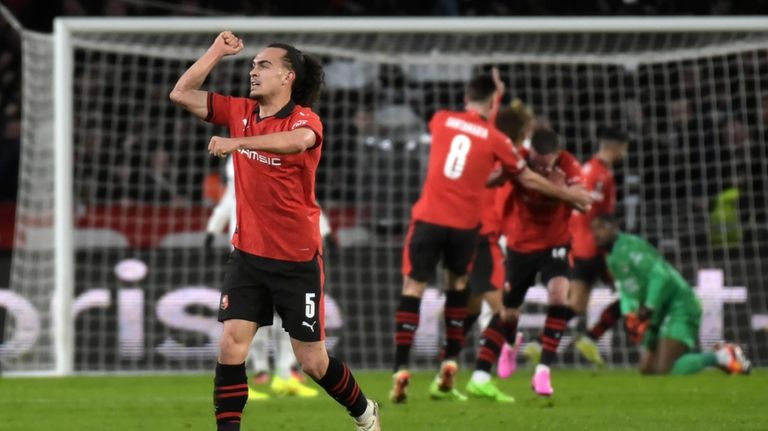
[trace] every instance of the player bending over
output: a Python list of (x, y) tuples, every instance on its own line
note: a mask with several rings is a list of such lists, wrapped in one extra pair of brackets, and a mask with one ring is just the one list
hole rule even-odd
[[(511, 397), (500, 392), (491, 381), (490, 371), (505, 341), (512, 344), (516, 335), (520, 312), (529, 288), (534, 285), (538, 274), (549, 292), (546, 322), (541, 335), (543, 352), (532, 379), (532, 388), (538, 395), (547, 396), (553, 394), (549, 367), (556, 357), (556, 351), (567, 321), (574, 315), (567, 302), (569, 268), (567, 259), (570, 240), (568, 225), (572, 210), (571, 206), (538, 193), (515, 185), (504, 202), (502, 224), (507, 243), (506, 275), (509, 287), (503, 296), (503, 309), (493, 316), (480, 341), (475, 369), (467, 388), (470, 393), (503, 402), (509, 402)], [(539, 126), (532, 134), (530, 150), (521, 150), (531, 168), (545, 176), (554, 184), (563, 184), (584, 190), (581, 184), (581, 167), (576, 158), (562, 148), (556, 132)]]
[(693, 352), (698, 339), (701, 315), (701, 305), (693, 290), (678, 272), (645, 240), (637, 236), (620, 232), (616, 221), (611, 215), (601, 214), (594, 217), (591, 226), (597, 245), (607, 252), (606, 262), (620, 296), (621, 310), (627, 321), (627, 327), (637, 341), (641, 342), (643, 347), (639, 370), (644, 374), (673, 374), (680, 375), (696, 373), (709, 366), (717, 366), (730, 373), (749, 373), (751, 365), (738, 345), (727, 343), (712, 352)]
[(315, 199), (315, 174), (322, 150), (322, 123), (310, 107), (317, 99), (323, 83), (323, 71), (320, 62), (289, 45), (277, 43), (264, 48), (254, 57), (249, 75), (250, 98), (226, 96), (199, 90), (208, 75), (223, 57), (236, 54), (243, 49), (243, 42), (229, 31), (219, 34), (211, 46), (179, 79), (170, 95), (172, 101), (201, 119), (229, 128), (231, 138), (212, 136), (208, 149), (213, 156), (234, 155), (237, 225), (232, 242), (234, 249), (227, 265), (220, 303), (219, 319), (223, 324), (214, 384), (215, 417), (219, 431), (238, 431), (248, 392), (245, 362), (251, 342), (259, 327), (271, 325), (275, 310), (282, 318), (282, 326), (290, 335), (295, 355), (305, 372), (350, 412), (358, 430), (381, 430), (377, 403), (366, 398), (346, 365), (328, 354), (324, 345), (323, 268), (321, 237), (319, 229), (320, 210)]
[(403, 289), (395, 317), (396, 325), (395, 342), (396, 346), (393, 382), (390, 398), (395, 403), (405, 402), (410, 376), (408, 368), (410, 351), (418, 324), (421, 299), (429, 279), (434, 275), (438, 262), (442, 259), (446, 269), (446, 284), (445, 321), (446, 339), (440, 371), (430, 387), (431, 398), (465, 400), (465, 396), (454, 389), (454, 377), (458, 370), (456, 360), (463, 343), (468, 294), (466, 288), (468, 268), (474, 254), (481, 213), (481, 194), (496, 161), (522, 186), (570, 202), (577, 206), (587, 206), (591, 200), (586, 190), (554, 185), (529, 169), (508, 138), (487, 123), (497, 88), (492, 76), (483, 74), (470, 79), (466, 89), (466, 110), (461, 112), (442, 110), (435, 113), (429, 124), (432, 140), (427, 177), (420, 198), (412, 208), (412, 218), (403, 251)]

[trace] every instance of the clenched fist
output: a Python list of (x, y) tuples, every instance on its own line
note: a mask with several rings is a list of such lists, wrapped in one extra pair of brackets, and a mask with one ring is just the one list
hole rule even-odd
[(240, 52), (244, 47), (242, 39), (238, 38), (230, 31), (224, 31), (219, 34), (214, 41), (210, 48), (223, 56), (234, 55)]
[(231, 138), (226, 138), (217, 136), (213, 136), (209, 142), (208, 150), (211, 155), (214, 156), (223, 158), (230, 154), (238, 149), (238, 147)]

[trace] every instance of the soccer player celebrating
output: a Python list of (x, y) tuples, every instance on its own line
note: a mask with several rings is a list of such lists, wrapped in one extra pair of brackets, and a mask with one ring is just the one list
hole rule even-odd
[(395, 403), (405, 402), (410, 375), (407, 369), (410, 351), (419, 321), (420, 302), (428, 280), (434, 275), (438, 262), (442, 259), (447, 271), (447, 286), (444, 316), (445, 320), (446, 340), (440, 372), (430, 387), (431, 398), (466, 400), (464, 396), (453, 388), (453, 380), (458, 368), (456, 359), (464, 340), (464, 322), (467, 312), (467, 272), (475, 250), (477, 234), (481, 216), (481, 195), (495, 162), (500, 162), (504, 170), (514, 177), (521, 186), (570, 202), (578, 206), (587, 206), (592, 199), (584, 189), (573, 189), (555, 185), (528, 169), (508, 138), (487, 123), (493, 105), (496, 86), (491, 75), (483, 74), (472, 78), (467, 85), (465, 98), (466, 108), (464, 112), (437, 111), (428, 125), (433, 136), (427, 177), (421, 196), (412, 209), (412, 219), (404, 247), (402, 268), (404, 276), (403, 289), (396, 315), (394, 385), (389, 398)]
[(683, 277), (645, 240), (637, 236), (620, 232), (617, 222), (611, 215), (599, 214), (590, 222), (596, 244), (608, 253), (606, 262), (620, 295), (621, 309), (626, 319), (628, 329), (643, 346), (639, 371), (644, 374), (693, 374), (709, 366), (718, 366), (728, 373), (749, 373), (751, 365), (739, 346), (728, 343), (713, 352), (692, 353), (697, 341), (702, 311), (698, 298)]
[[(277, 326), (281, 326), (282, 321), (278, 313), (273, 318), (274, 328), (263, 328), (256, 333), (250, 348), (250, 359), (253, 365), (255, 373), (252, 382), (256, 385), (270, 383), (268, 344), (271, 338), (274, 342), (274, 374), (271, 378), (270, 390), (278, 396), (295, 396), (305, 398), (310, 398), (319, 395), (317, 390), (302, 383), (303, 376), (293, 371), (296, 361), (292, 348), (290, 335)], [(231, 154), (227, 159), (226, 166), (226, 190), (220, 201), (213, 210), (206, 228), (207, 233), (205, 242), (206, 248), (210, 248), (216, 235), (228, 226), (230, 240), (233, 236), (236, 224), (236, 209), (234, 178), (234, 167)], [(323, 238), (331, 232), (327, 219), (321, 209), (320, 218), (320, 231)], [(260, 392), (249, 386), (248, 400), (261, 400), (269, 398), (268, 394)]]
[[(570, 282), (569, 299), (571, 307), (577, 315), (585, 315), (592, 286), (600, 277), (608, 283), (607, 270), (603, 256), (598, 250), (590, 231), (590, 222), (596, 213), (614, 214), (616, 204), (616, 187), (612, 168), (626, 157), (628, 149), (628, 136), (618, 128), (607, 127), (598, 129), (597, 137), (599, 146), (598, 152), (582, 167), (582, 177), (587, 190), (592, 194), (593, 204), (590, 210), (584, 213), (574, 212), (570, 221), (572, 240), (571, 249), (572, 263)], [(594, 338), (579, 336), (574, 345), (589, 362), (602, 366), (604, 362), (595, 343), (601, 334), (589, 331)], [(620, 316), (615, 314), (617, 307), (608, 306), (601, 316), (599, 328), (615, 323)]]
[[(467, 316), (464, 327), (465, 336), (480, 316), (483, 300), (487, 303), (493, 315), (502, 310), (502, 290), (505, 280), (504, 256), (502, 248), (499, 243), (502, 223), (501, 204), (507, 192), (497, 188), (487, 188), (483, 191), (482, 204), (483, 208), (480, 231), (474, 260), (468, 282), (470, 293)], [(519, 99), (515, 99), (509, 106), (502, 107), (494, 117), (495, 126), (511, 139), (516, 148), (522, 148), (523, 141), (529, 140), (533, 130), (534, 116), (531, 110)], [(519, 338), (511, 345), (505, 342), (499, 357), (498, 373), (502, 377), (507, 378), (513, 373), (516, 366), (517, 347), (519, 347)]]
[(346, 365), (328, 355), (324, 344), (323, 267), (319, 220), (320, 210), (315, 199), (315, 174), (322, 148), (322, 123), (310, 107), (316, 101), (323, 83), (323, 68), (317, 60), (286, 44), (272, 44), (260, 51), (253, 60), (250, 72), (250, 98), (226, 96), (199, 90), (212, 68), (225, 56), (237, 54), (243, 49), (243, 41), (230, 32), (226, 31), (219, 34), (211, 46), (179, 79), (170, 95), (172, 101), (201, 119), (229, 128), (231, 138), (212, 136), (208, 148), (210, 154), (222, 157), (233, 153), (235, 176), (237, 227), (232, 241), (234, 248), (228, 263), (220, 302), (219, 319), (223, 324), (214, 384), (215, 417), (219, 431), (238, 431), (248, 392), (245, 361), (252, 340), (259, 327), (271, 325), (274, 311), (281, 315), (283, 328), (290, 334), (294, 352), (304, 371), (350, 412), (358, 430), (380, 430), (378, 405), (366, 398)]
[[(568, 225), (572, 210), (568, 205), (531, 190), (515, 185), (504, 203), (503, 216), (503, 232), (507, 239), (507, 280), (510, 288), (503, 296), (504, 308), (492, 317), (481, 338), (475, 370), (466, 390), (471, 394), (504, 402), (511, 401), (511, 397), (500, 392), (491, 381), (490, 371), (505, 341), (510, 344), (514, 343), (521, 307), (528, 289), (535, 284), (537, 274), (549, 291), (549, 303), (544, 329), (541, 336), (543, 351), (532, 380), (532, 388), (538, 395), (549, 396), (554, 392), (551, 385), (549, 367), (555, 358), (560, 339), (573, 312), (567, 304), (569, 266), (567, 261), (570, 238)], [(531, 138), (531, 149), (520, 149), (532, 170), (540, 173), (554, 184), (565, 184), (571, 187), (581, 188), (581, 166), (573, 155), (562, 149), (558, 135), (548, 128), (540, 127), (535, 129)]]

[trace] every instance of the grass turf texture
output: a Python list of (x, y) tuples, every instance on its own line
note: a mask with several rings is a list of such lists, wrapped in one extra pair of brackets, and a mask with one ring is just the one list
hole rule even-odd
[[(523, 370), (508, 380), (500, 382), (500, 387), (517, 398), (513, 405), (501, 405), (483, 400), (471, 399), (467, 403), (430, 401), (426, 394), (432, 373), (416, 373), (411, 383), (408, 404), (395, 406), (387, 400), (391, 374), (382, 372), (356, 373), (366, 395), (381, 401), (383, 429), (415, 431), (426, 430), (495, 430), (510, 429), (571, 431), (578, 430), (768, 430), (768, 416), (765, 409), (768, 370), (758, 370), (750, 376), (729, 376), (713, 371), (686, 377), (642, 377), (633, 371), (612, 371), (598, 372), (554, 370), (553, 376), (556, 393), (551, 399), (535, 398), (529, 388), (530, 372)], [(0, 378), (0, 430), (51, 431), (84, 430), (214, 430), (211, 398), (212, 376), (122, 376), (117, 377), (33, 378)], [(340, 406), (323, 393), (313, 400), (279, 398), (249, 403), (244, 414), (243, 430), (289, 430), (324, 431), (354, 430), (352, 422)], [(462, 390), (470, 375), (464, 373), (458, 381)]]

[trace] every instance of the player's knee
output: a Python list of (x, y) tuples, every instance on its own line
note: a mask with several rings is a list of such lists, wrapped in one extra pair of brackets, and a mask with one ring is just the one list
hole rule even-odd
[(502, 322), (503, 321), (508, 322), (519, 319), (520, 315), (520, 311), (519, 308), (510, 308), (506, 307), (502, 310), (501, 315)]
[(404, 282), (402, 292), (404, 296), (422, 297), (424, 291), (426, 287), (426, 283), (421, 282), (414, 279), (410, 277), (406, 276)]
[(462, 291), (467, 288), (469, 276), (466, 273), (462, 275), (456, 275), (456, 273), (448, 270), (447, 278), (448, 276), (449, 289), (458, 291)]
[(577, 281), (571, 281), (569, 286), (568, 297), (568, 301), (571, 308), (578, 314), (584, 314), (587, 308), (589, 292), (584, 283)]
[(239, 364), (245, 361), (248, 352), (249, 342), (245, 342), (239, 339), (232, 334), (225, 332), (222, 336), (219, 343), (220, 352), (219, 355), (219, 362), (227, 364)]
[(319, 355), (297, 355), (297, 359), (303, 371), (308, 375), (315, 380), (318, 380), (322, 378), (327, 370), (328, 366), (328, 359), (327, 355), (323, 356)]
[(569, 301), (570, 306), (576, 314), (581, 315), (585, 314), (587, 306), (586, 302), (581, 298), (571, 297)]
[(568, 301), (568, 291), (569, 285), (568, 280), (564, 277), (556, 277), (549, 281), (548, 286), (548, 297), (550, 305), (567, 305)]
[[(483, 298), (489, 306), (493, 314), (500, 313), (503, 308), (501, 293), (500, 291), (494, 291), (492, 292), (487, 292), (483, 297)], [(478, 313), (482, 307), (482, 303), (478, 301)]]

